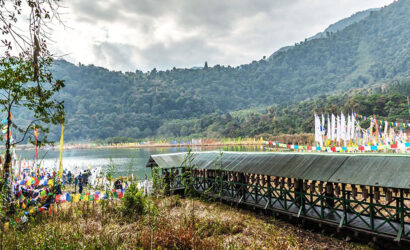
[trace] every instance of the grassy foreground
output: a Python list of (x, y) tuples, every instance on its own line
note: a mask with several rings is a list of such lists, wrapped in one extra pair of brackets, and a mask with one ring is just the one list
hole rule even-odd
[(178, 195), (165, 198), (152, 200), (151, 211), (142, 215), (126, 215), (122, 207), (121, 201), (96, 203), (87, 202), (79, 203), (65, 203), (55, 215), (43, 214), (38, 214), (28, 223), (2, 232), (0, 248), (10, 249), (52, 248), (67, 249), (100, 248), (111, 249), (116, 248), (171, 249), (188, 249), (192, 248), (201, 249), (229, 248), (234, 249), (242, 248), (281, 249), (297, 249), (301, 248), (316, 249), (361, 249), (367, 247), (360, 245), (346, 242), (301, 229), (291, 224), (249, 211), (214, 202), (208, 202), (197, 199), (182, 199)]

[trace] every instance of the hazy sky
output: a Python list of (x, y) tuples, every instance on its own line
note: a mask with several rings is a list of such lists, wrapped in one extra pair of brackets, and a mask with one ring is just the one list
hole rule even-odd
[(59, 55), (66, 54), (65, 59), (74, 63), (93, 64), (114, 70), (131, 71), (138, 69), (145, 71), (155, 68), (160, 69), (169, 69), (173, 67), (188, 68), (195, 66), (202, 66), (206, 60), (210, 66), (217, 64), (237, 66), (270, 55), (279, 48), (299, 42), (323, 30), (333, 23), (358, 11), (388, 5), (393, 0), (245, 0), (88, 0), (64, 0), (63, 19), (68, 27), (56, 26), (53, 35), (55, 53)]

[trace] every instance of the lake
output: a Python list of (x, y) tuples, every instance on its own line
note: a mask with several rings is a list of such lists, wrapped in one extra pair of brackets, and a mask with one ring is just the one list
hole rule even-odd
[[(76, 168), (85, 169), (91, 167), (102, 167), (103, 170), (106, 169), (111, 159), (116, 166), (115, 176), (125, 176), (132, 173), (139, 178), (143, 178), (146, 173), (150, 177), (150, 169), (145, 167), (146, 164), (151, 154), (186, 152), (188, 149), (184, 147), (153, 147), (151, 148), (132, 148), (128, 149), (120, 148), (90, 149), (68, 149), (63, 151), (63, 163), (64, 169), (72, 170)], [(39, 161), (41, 161), (41, 165), (48, 168), (58, 168), (59, 164), (59, 150), (39, 150)], [(236, 151), (263, 151), (263, 148), (259, 146), (225, 146), (223, 147), (193, 147), (191, 151), (206, 151), (213, 150)], [(35, 154), (34, 150), (17, 150), (18, 157), (22, 156), (23, 158), (32, 162)]]

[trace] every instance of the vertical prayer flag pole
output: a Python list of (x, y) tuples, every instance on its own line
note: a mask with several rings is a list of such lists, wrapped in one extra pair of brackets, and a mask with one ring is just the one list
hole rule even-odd
[(39, 159), (38, 158), (38, 137), (39, 135), (38, 130), (35, 126), (34, 124), (34, 128), (35, 142), (35, 160)]
[(64, 135), (64, 121), (62, 124), (61, 130), (60, 147), (60, 160), (59, 171), (58, 175), (59, 179), (62, 179), (63, 169), (63, 162), (62, 164), (63, 156), (63, 151)]

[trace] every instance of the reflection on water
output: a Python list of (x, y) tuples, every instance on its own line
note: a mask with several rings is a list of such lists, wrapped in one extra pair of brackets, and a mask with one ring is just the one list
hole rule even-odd
[[(150, 175), (150, 169), (145, 167), (150, 155), (155, 154), (167, 153), (186, 152), (188, 149), (184, 147), (151, 147), (153, 148), (127, 149), (75, 149), (65, 150), (63, 153), (63, 165), (65, 169), (70, 169), (79, 168), (83, 169), (91, 167), (102, 167), (104, 170), (109, 163), (111, 158), (117, 167), (116, 172), (116, 176), (124, 176), (132, 173), (139, 178), (143, 178), (145, 174)], [(59, 151), (53, 150), (39, 150), (39, 161), (41, 161), (41, 165), (47, 168), (58, 168), (59, 164)], [(192, 151), (206, 151), (213, 150), (236, 151), (261, 151), (264, 149), (259, 146), (236, 146), (208, 147), (192, 147)], [(32, 163), (34, 155), (34, 150), (17, 150), (17, 155), (22, 157)]]

